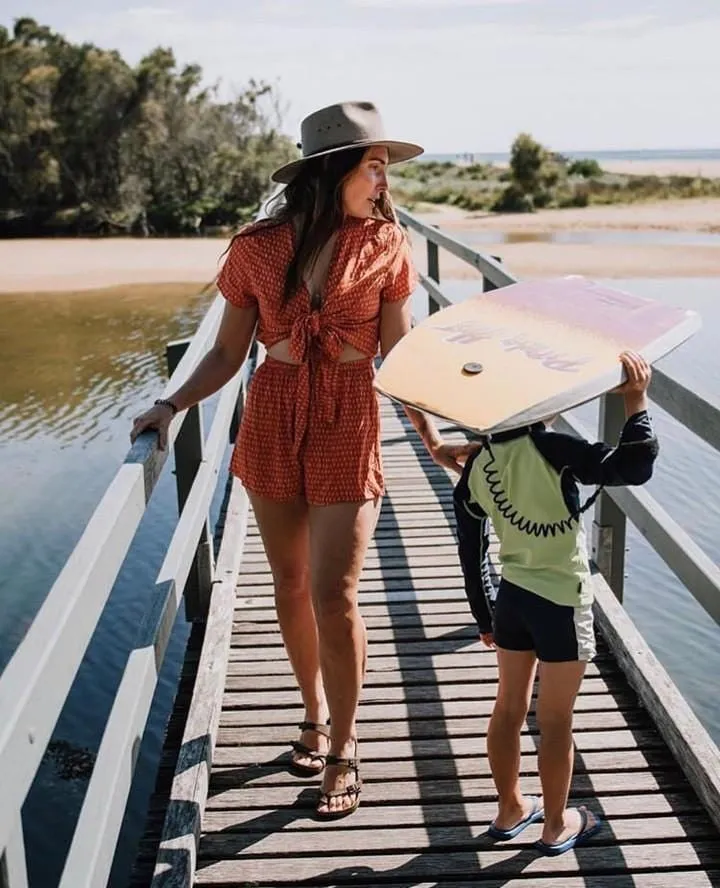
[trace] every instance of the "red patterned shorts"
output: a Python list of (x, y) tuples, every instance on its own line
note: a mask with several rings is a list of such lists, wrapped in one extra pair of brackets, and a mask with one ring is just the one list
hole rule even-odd
[(231, 470), (252, 494), (278, 501), (288, 501), (302, 495), (312, 505), (326, 505), (375, 499), (384, 492), (380, 439), (378, 394), (373, 387), (374, 365), (372, 358), (339, 363), (333, 369), (332, 401), (328, 412), (327, 399), (319, 396), (307, 365), (290, 364), (266, 356), (251, 381), (231, 463)]

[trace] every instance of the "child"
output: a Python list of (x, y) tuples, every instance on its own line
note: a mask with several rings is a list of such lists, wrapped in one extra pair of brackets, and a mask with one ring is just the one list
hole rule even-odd
[[(490, 767), (499, 797), (499, 813), (487, 832), (498, 841), (511, 839), (532, 823), (544, 817), (544, 828), (536, 849), (547, 855), (561, 854), (594, 835), (601, 828), (601, 819), (584, 808), (566, 808), (573, 762), (572, 717), (574, 702), (588, 662), (595, 654), (590, 576), (582, 520), (577, 483), (603, 486), (644, 484), (651, 476), (658, 446), (647, 411), (647, 390), (652, 370), (641, 356), (628, 352), (620, 356), (628, 378), (616, 391), (624, 395), (626, 420), (617, 448), (550, 431), (542, 423), (484, 438), (479, 449), (469, 458), (454, 493), (459, 551), (469, 603), (485, 645), (496, 648), (499, 677), (498, 695), (489, 726), (487, 744)], [(519, 784), (520, 732), (528, 711), (537, 661), (540, 665), (536, 718), (540, 732), (538, 763), (543, 799), (522, 796)], [(492, 618), (488, 601), (492, 588), (488, 556), (490, 520), (500, 541), (501, 580)]]

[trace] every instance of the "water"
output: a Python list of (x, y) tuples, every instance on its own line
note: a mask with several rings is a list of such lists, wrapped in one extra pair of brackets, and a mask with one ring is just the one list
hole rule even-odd
[[(25, 632), (128, 449), (131, 419), (141, 406), (156, 398), (165, 381), (164, 348), (168, 341), (192, 335), (207, 308), (210, 296), (198, 296), (198, 284), (137, 287), (69, 294), (0, 295), (0, 489), (4, 494), (0, 502), (0, 669), (4, 666)], [(23, 812), (32, 886), (55, 884), (87, 784), (87, 776), (118, 684), (177, 515), (173, 475), (164, 472), (92, 641), (54, 734), (52, 754), (44, 761)], [(139, 759), (137, 779), (112, 885), (123, 886), (123, 870), (131, 862), (142, 825), (187, 635), (185, 620), (180, 616), (173, 632), (153, 711)]]
[(525, 231), (519, 230), (507, 232), (480, 230), (464, 230), (459, 238), (469, 245), (481, 250), (486, 245), (525, 243), (544, 243), (588, 245), (662, 246), (720, 246), (720, 234), (688, 231), (639, 230), (625, 229), (594, 229), (549, 231)]
[[(720, 744), (720, 705), (717, 700), (717, 677), (720, 673), (720, 629), (633, 526), (628, 527), (624, 604), (629, 614), (716, 743)], [(720, 455), (653, 404), (651, 410), (662, 450), (647, 489), (715, 563), (720, 562), (720, 497), (714, 484), (720, 470)], [(669, 375), (715, 404), (720, 403), (720, 356), (716, 331), (720, 328), (720, 278), (703, 279), (608, 280), (601, 283), (699, 311), (704, 327), (688, 342), (656, 364)], [(445, 281), (443, 291), (457, 302), (477, 293), (478, 281)], [(592, 434), (597, 428), (597, 403), (581, 407), (572, 413)], [(426, 297), (416, 293), (414, 309), (418, 317), (425, 315)]]
[[(211, 298), (198, 295), (196, 284), (121, 288), (108, 291), (68, 294), (0, 295), (0, 590), (0, 669), (17, 646), (127, 451), (130, 422), (137, 408), (156, 397), (165, 379), (164, 348), (167, 342), (193, 333)], [(174, 523), (176, 506), (173, 475), (164, 472), (91, 644), (54, 736), (53, 754), (45, 760), (24, 812), (33, 887), (55, 883), (86, 787), (87, 773)], [(637, 534), (630, 533), (626, 601), (630, 613), (714, 737), (720, 743), (720, 712), (714, 697), (715, 676), (720, 675), (720, 632)], [(649, 489), (715, 561), (720, 554), (720, 506), (712, 483), (718, 472), (718, 456), (655, 409), (663, 453)], [(689, 344), (663, 361), (665, 368), (688, 386), (717, 395), (719, 357), (713, 332), (720, 326), (720, 280), (677, 280), (612, 282), (644, 294), (697, 308), (704, 317), (705, 327)], [(140, 758), (125, 829), (111, 885), (120, 888), (141, 830), (188, 630), (181, 616), (173, 633)], [(477, 290), (477, 283), (465, 281), (447, 285), (448, 293), (457, 299)], [(591, 406), (579, 412), (587, 425), (593, 422)]]

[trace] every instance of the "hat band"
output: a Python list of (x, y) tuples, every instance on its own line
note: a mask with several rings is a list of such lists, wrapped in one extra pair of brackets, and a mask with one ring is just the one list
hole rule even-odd
[(310, 153), (303, 155), (303, 158), (310, 158), (323, 153), (341, 148), (351, 148), (366, 144), (369, 142), (382, 141), (382, 139), (378, 140), (366, 137), (365, 138), (352, 141), (341, 141), (337, 143), (328, 144)]

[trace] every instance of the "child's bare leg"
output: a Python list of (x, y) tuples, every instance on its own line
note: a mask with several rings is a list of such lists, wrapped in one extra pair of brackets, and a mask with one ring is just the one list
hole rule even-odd
[[(573, 706), (584, 675), (587, 664), (583, 661), (553, 663), (541, 662), (539, 674), (539, 689), (537, 705), (537, 720), (540, 732), (540, 743), (538, 759), (545, 814), (542, 841), (549, 844), (563, 841), (579, 831), (581, 824), (579, 810), (566, 808), (573, 767), (573, 745), (572, 728)], [(594, 825), (594, 818), (588, 812), (588, 829)]]
[(534, 651), (516, 651), (497, 648), (499, 679), (498, 694), (488, 729), (487, 748), (491, 771), (498, 793), (498, 814), (494, 824), (501, 829), (509, 829), (531, 812), (531, 801), (522, 797), (519, 784), (520, 754), (520, 735), (528, 710), (537, 660)]

